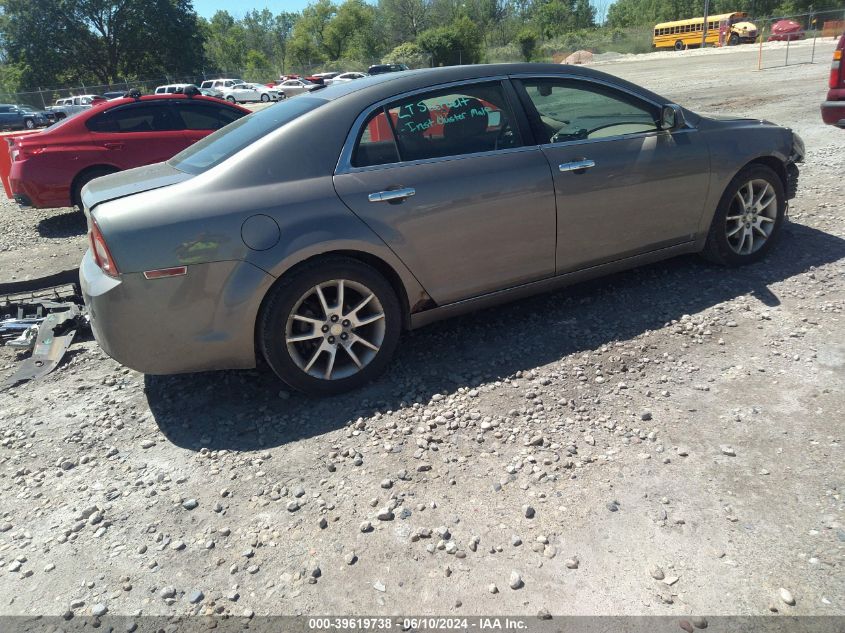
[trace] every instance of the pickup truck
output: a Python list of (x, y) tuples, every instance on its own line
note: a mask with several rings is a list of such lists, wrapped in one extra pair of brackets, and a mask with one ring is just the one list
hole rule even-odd
[(55, 113), (58, 120), (63, 119), (89, 109), (96, 104), (106, 100), (102, 95), (83, 95), (59, 99), (49, 109)]

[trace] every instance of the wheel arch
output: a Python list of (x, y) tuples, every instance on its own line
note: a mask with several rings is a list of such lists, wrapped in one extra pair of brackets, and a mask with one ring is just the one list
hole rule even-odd
[(70, 195), (70, 201), (72, 205), (81, 203), (81, 200), (73, 200), (76, 196), (76, 188), (80, 181), (87, 175), (94, 171), (106, 171), (111, 174), (122, 170), (117, 166), (105, 163), (99, 163), (93, 165), (87, 166), (79, 171), (73, 178), (71, 182), (69, 191)]
[(782, 160), (776, 156), (772, 155), (765, 155), (754, 158), (738, 169), (732, 178), (748, 167), (755, 165), (762, 165), (770, 168), (778, 175), (786, 192), (788, 185), (788, 180), (786, 166)]
[[(273, 291), (278, 285), (303, 268), (333, 257), (344, 257), (356, 260), (373, 268), (384, 277), (396, 294), (402, 311), (402, 329), (410, 329), (410, 315), (415, 312), (434, 307), (434, 303), (424, 290), (412, 306), (408, 293), (408, 290), (398, 271), (384, 259), (373, 253), (360, 250), (338, 248), (310, 255), (286, 269), (279, 275), (267, 290), (261, 301), (258, 312), (259, 317)], [(256, 337), (258, 333), (258, 319), (256, 319), (255, 327)]]

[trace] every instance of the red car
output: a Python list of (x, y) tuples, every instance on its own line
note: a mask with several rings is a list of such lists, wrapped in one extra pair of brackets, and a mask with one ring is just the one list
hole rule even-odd
[(131, 97), (104, 102), (65, 120), (38, 134), (9, 138), (11, 164), (8, 180), (12, 196), (20, 205), (42, 208), (80, 206), (80, 193), (84, 185), (95, 178), (118, 171), (164, 161), (214, 131), (250, 113), (247, 109), (220, 100), (198, 95), (166, 94)]
[(780, 20), (773, 25), (771, 31), (768, 41), (795, 41), (805, 39), (806, 34), (800, 24), (791, 20)]
[(845, 54), (845, 33), (843, 33), (834, 52), (830, 73), (827, 100), (821, 104), (821, 112), (824, 123), (845, 129), (845, 66), (843, 58)]

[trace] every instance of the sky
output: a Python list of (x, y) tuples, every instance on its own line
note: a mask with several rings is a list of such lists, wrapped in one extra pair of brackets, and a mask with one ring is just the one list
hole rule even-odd
[(266, 8), (275, 14), (285, 11), (297, 12), (301, 10), (308, 5), (310, 0), (239, 0), (234, 2), (230, 0), (193, 0), (194, 7), (198, 14), (209, 19), (217, 10), (226, 10), (236, 18), (240, 18), (253, 9), (261, 10)]
[(217, 10), (226, 10), (235, 17), (241, 17), (253, 9), (261, 10), (266, 8), (275, 14), (285, 11), (300, 11), (308, 4), (310, 0), (240, 0), (236, 2), (229, 0), (193, 0), (194, 7), (198, 14), (209, 19)]

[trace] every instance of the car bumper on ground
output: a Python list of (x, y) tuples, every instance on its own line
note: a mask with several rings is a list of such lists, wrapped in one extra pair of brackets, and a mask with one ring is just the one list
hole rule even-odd
[(821, 112), (822, 120), (827, 124), (842, 128), (845, 128), (845, 101), (826, 101), (821, 104)]
[(89, 248), (84, 256), (80, 269), (80, 280), (84, 301), (89, 311), (94, 337), (105, 352), (117, 361), (133, 369), (150, 374), (169, 374), (229, 368), (251, 368), (255, 366), (254, 329), (261, 299), (275, 280), (264, 271), (246, 262), (230, 261), (189, 265), (187, 275), (149, 280), (141, 273), (121, 274), (118, 279), (106, 275), (96, 263)]

